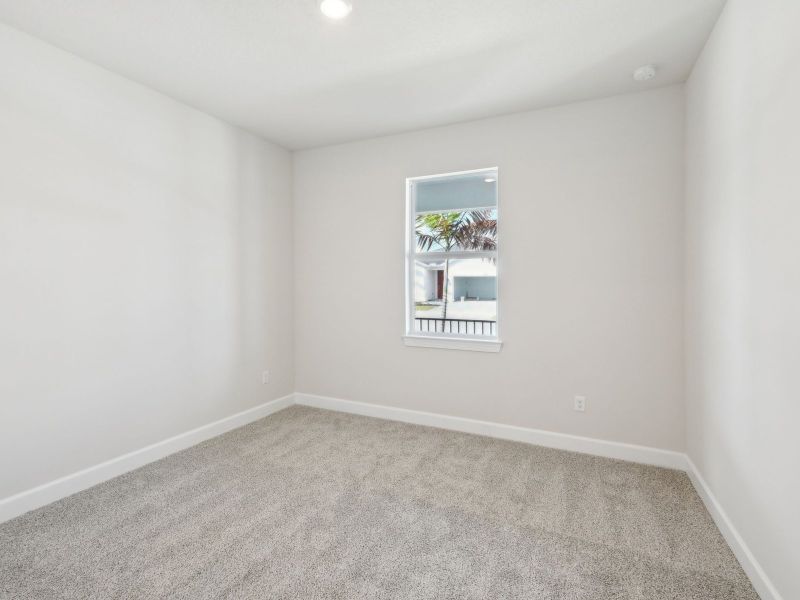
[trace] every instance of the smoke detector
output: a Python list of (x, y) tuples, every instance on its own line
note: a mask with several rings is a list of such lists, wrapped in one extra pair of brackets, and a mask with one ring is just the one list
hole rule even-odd
[(647, 64), (639, 67), (633, 71), (633, 79), (638, 82), (644, 82), (652, 80), (656, 77), (656, 67), (651, 64)]

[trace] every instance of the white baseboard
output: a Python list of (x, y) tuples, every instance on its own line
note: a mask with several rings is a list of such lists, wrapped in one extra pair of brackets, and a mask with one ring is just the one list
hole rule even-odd
[(452, 430), (553, 448), (681, 470), (686, 470), (686, 455), (679, 452), (649, 447), (521, 427), (446, 415), (353, 401), (304, 393), (295, 393), (295, 400), (297, 404), (331, 410)]
[(0, 523), (133, 470), (154, 461), (269, 415), (293, 404), (293, 395), (286, 396), (238, 413), (104, 462), (0, 500)]
[(783, 600), (780, 595), (719, 503), (691, 459), (683, 453), (655, 448), (464, 418), (303, 393), (294, 393), (230, 416), (9, 497), (0, 500), (0, 523), (70, 495), (226, 432), (257, 420), (295, 404), (481, 435), (564, 450), (647, 464), (686, 471), (714, 521), (763, 600)]
[(687, 473), (695, 488), (724, 538), (728, 544), (762, 600), (783, 600), (781, 596), (767, 575), (714, 495), (698, 469), (689, 456), (687, 456)]

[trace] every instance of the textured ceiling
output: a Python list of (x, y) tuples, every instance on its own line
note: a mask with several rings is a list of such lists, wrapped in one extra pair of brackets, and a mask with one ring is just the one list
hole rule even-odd
[[(644, 89), (684, 81), (721, 10), (724, 0), (353, 0), (354, 10), (345, 21), (332, 22), (319, 13), (317, 0), (0, 0), (0, 20), (86, 59), (291, 148), (305, 148)], [(645, 62), (659, 65), (659, 78), (644, 85), (631, 80), (631, 70)]]

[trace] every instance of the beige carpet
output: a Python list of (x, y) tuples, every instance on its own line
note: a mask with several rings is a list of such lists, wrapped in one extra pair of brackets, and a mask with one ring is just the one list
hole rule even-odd
[(7, 599), (103, 598), (392, 599), (751, 599), (758, 598), (685, 475), (680, 472), (434, 429), (296, 406), (1, 525), (0, 530), (0, 597)]

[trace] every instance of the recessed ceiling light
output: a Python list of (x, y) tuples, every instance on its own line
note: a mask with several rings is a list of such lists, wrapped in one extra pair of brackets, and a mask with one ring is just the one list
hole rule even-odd
[(496, 181), (496, 179), (494, 178), (488, 177), (484, 179), (484, 182), (488, 183), (492, 183)]
[(320, 4), (320, 9), (323, 14), (329, 18), (338, 20), (347, 16), (352, 11), (352, 3), (348, 0), (323, 0)]
[(649, 65), (644, 65), (634, 70), (633, 75), (633, 79), (638, 82), (644, 82), (652, 80), (656, 77), (656, 67), (651, 64), (647, 64)]

